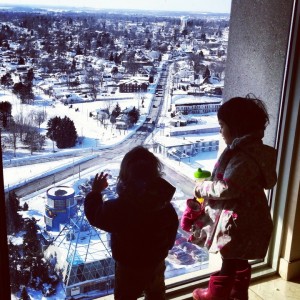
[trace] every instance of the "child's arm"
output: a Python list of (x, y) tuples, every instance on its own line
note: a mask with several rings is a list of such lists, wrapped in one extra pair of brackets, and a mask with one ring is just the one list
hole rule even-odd
[(260, 172), (257, 165), (248, 160), (244, 159), (243, 155), (238, 155), (231, 159), (226, 168), (224, 174), (217, 174), (215, 180), (209, 180), (200, 182), (196, 184), (195, 189), (195, 196), (199, 198), (202, 197), (208, 197), (212, 198), (216, 200), (221, 200), (237, 198), (248, 188), (253, 184), (258, 185), (259, 180)]
[(99, 215), (101, 214), (103, 203), (102, 197), (101, 193), (93, 191), (89, 192), (91, 193), (88, 193), (85, 199), (84, 203), (84, 207), (85, 215), (91, 225), (100, 228), (99, 224), (98, 223), (99, 219)]
[(101, 192), (108, 186), (107, 179), (107, 174), (100, 173), (95, 176), (92, 186), (92, 191), (89, 193), (87, 195), (84, 202), (84, 207), (85, 215), (91, 225), (109, 232), (112, 232), (117, 225), (119, 220), (118, 215), (119, 209), (118, 209), (116, 201), (113, 200), (103, 201)]

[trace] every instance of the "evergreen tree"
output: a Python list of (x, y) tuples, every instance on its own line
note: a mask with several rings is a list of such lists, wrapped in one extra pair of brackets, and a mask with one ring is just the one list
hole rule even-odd
[(24, 286), (22, 289), (22, 290), (19, 300), (29, 300), (31, 299), (29, 295), (28, 294), (26, 287)]
[(130, 112), (129, 110), (128, 116), (130, 125), (136, 124), (139, 119), (140, 114), (139, 111), (140, 110), (137, 110), (134, 106), (133, 108)]
[(9, 119), (11, 116), (12, 106), (10, 102), (6, 101), (2, 102), (0, 102), (0, 121), (2, 124), (3, 128), (7, 128), (9, 124)]
[(28, 205), (26, 201), (23, 206), (23, 211), (28, 211), (29, 206)]
[(121, 62), (121, 53), (119, 56), (118, 53), (115, 53), (114, 57), (114, 61), (116, 65), (120, 64)]
[(118, 74), (118, 67), (114, 66), (111, 71), (111, 73), (114, 77), (115, 76)]
[(11, 288), (12, 292), (16, 292), (19, 290), (21, 283), (22, 278), (21, 277), (20, 267), (22, 263), (22, 257), (20, 253), (20, 246), (16, 245), (15, 245), (10, 241), (8, 245), (9, 263), (10, 268)]
[(21, 210), (21, 209), (19, 200), (15, 192), (11, 190), (8, 197), (8, 201), (6, 206), (8, 219), (8, 233), (11, 234), (16, 232), (20, 230), (22, 226), (23, 222), (22, 216), (17, 212)]
[(32, 82), (34, 78), (34, 72), (32, 68), (28, 70), (26, 77), (26, 82), (28, 83), (32, 83)]
[(73, 121), (71, 120), (70, 120), (66, 115), (61, 121), (60, 127), (58, 133), (58, 138), (56, 142), (58, 148), (69, 148), (75, 146), (78, 135)]
[(19, 83), (14, 84), (13, 88), (13, 92), (20, 98), (22, 103), (24, 104), (28, 104), (29, 103), (34, 99), (34, 95), (32, 89), (32, 84), (30, 83), (24, 84), (21, 82), (17, 82)]
[(121, 109), (118, 103), (117, 103), (111, 114), (112, 116), (116, 118), (120, 115), (121, 111)]
[(204, 54), (202, 50), (199, 52), (200, 59), (203, 60), (204, 58)]
[(57, 139), (57, 136), (59, 128), (61, 122), (61, 118), (56, 116), (56, 117), (50, 119), (47, 124), (47, 131), (46, 135), (49, 139), (53, 141), (53, 151), (54, 149), (54, 143)]
[(82, 55), (83, 53), (79, 45), (80, 44), (77, 44), (76, 53), (76, 55)]
[(203, 78), (206, 79), (208, 79), (210, 76), (210, 71), (207, 65), (206, 68), (203, 74)]
[(62, 120), (60, 117), (56, 117), (49, 120), (47, 126), (47, 132), (46, 136), (51, 139), (51, 140), (56, 142), (56, 146), (61, 149), (63, 148), (67, 148), (75, 146), (78, 135), (73, 121), (68, 118), (66, 115)]
[(26, 219), (25, 223), (24, 224), (24, 229), (25, 233), (23, 236), (23, 248), (24, 254), (25, 256), (34, 257), (41, 257), (42, 253), (41, 251), (40, 242), (37, 236), (37, 227), (38, 229), (36, 218), (31, 218), (33, 219)]
[(76, 70), (76, 60), (73, 58), (71, 66), (71, 70), (74, 71)]
[(22, 57), (20, 57), (18, 61), (18, 65), (25, 65), (25, 59)]
[(8, 88), (14, 84), (14, 82), (13, 81), (10, 73), (6, 73), (6, 74), (2, 76), (0, 82), (1, 82), (1, 86), (2, 85), (6, 88)]
[(152, 43), (150, 39), (148, 39), (145, 44), (145, 49), (149, 50), (150, 48), (151, 50)]

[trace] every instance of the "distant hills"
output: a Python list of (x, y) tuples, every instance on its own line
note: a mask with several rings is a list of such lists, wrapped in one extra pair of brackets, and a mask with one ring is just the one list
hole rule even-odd
[(0, 10), (7, 9), (14, 11), (22, 11), (35, 12), (39, 11), (44, 12), (48, 10), (51, 11), (67, 11), (91, 13), (101, 12), (130, 14), (130, 15), (139, 14), (155, 16), (170, 16), (179, 17), (183, 15), (188, 16), (198, 16), (198, 17), (202, 15), (206, 17), (227, 17), (231, 14), (227, 13), (201, 12), (202, 11), (171, 11), (153, 10), (131, 9), (106, 9), (87, 7), (76, 7), (68, 6), (60, 5), (62, 6), (56, 5), (45, 5), (47, 4), (34, 5), (18, 4), (2, 3), (0, 6)]

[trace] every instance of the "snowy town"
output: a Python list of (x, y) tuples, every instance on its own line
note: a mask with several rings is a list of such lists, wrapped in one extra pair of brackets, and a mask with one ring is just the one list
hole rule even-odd
[[(107, 200), (116, 196), (115, 188), (121, 159), (121, 154), (102, 165), (87, 169), (79, 168), (83, 163), (102, 156), (133, 136), (139, 136), (143, 144), (157, 155), (165, 165), (193, 182), (196, 168), (212, 170), (220, 147), (219, 125), (215, 114), (222, 102), (229, 26), (229, 14), (214, 14), (157, 12), (154, 18), (151, 12), (91, 11), (82, 11), (55, 9), (29, 9), (0, 6), (0, 95), (1, 141), (5, 192), (7, 197), (8, 240), (10, 253), (12, 288), (12, 299), (26, 299), (24, 295), (30, 295), (34, 299), (96, 299), (113, 293), (114, 279), (114, 265), (110, 249), (110, 235), (91, 226), (85, 218), (82, 205), (86, 193), (90, 191), (93, 175), (101, 169), (109, 172), (109, 186), (103, 194)], [(178, 229), (177, 239), (167, 259), (166, 279), (171, 278), (190, 272), (207, 268), (208, 252), (187, 241), (187, 234)], [(179, 216), (182, 212), (187, 194), (178, 186), (172, 202)], [(46, 177), (52, 177), (52, 184), (28, 193), (24, 188)], [(56, 173), (72, 168), (72, 175), (61, 181), (55, 179)]]

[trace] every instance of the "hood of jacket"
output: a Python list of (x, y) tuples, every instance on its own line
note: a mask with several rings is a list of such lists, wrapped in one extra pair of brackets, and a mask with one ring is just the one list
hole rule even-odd
[(170, 203), (175, 192), (176, 188), (163, 178), (159, 177), (153, 181), (148, 183), (141, 180), (137, 180), (132, 184), (127, 186), (121, 181), (118, 182), (117, 187), (117, 192), (120, 198), (128, 202), (128, 204), (141, 210), (149, 212), (158, 210), (163, 209), (166, 205)]
[(275, 185), (277, 181), (276, 166), (277, 152), (273, 147), (263, 144), (261, 138), (257, 135), (248, 135), (235, 139), (229, 147), (230, 149), (235, 150), (241, 151), (248, 155), (250, 159), (253, 159), (259, 167), (263, 179), (264, 181), (262, 186), (266, 189), (271, 189)]

